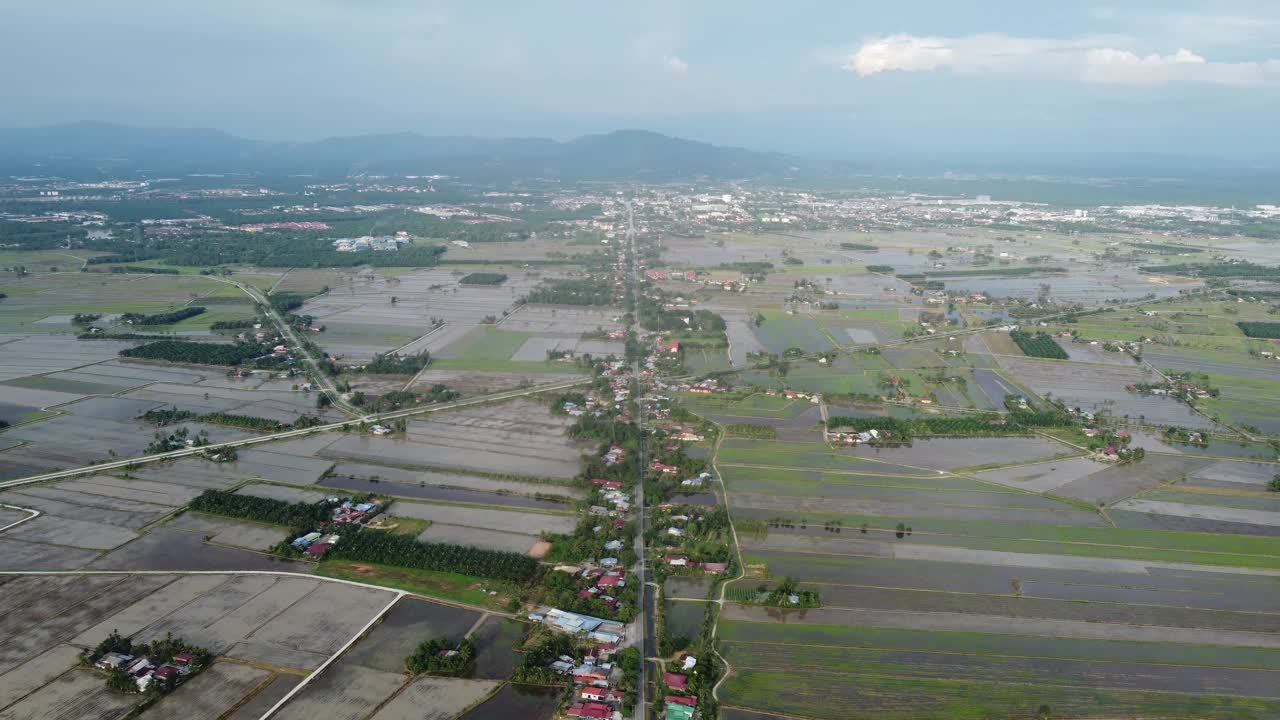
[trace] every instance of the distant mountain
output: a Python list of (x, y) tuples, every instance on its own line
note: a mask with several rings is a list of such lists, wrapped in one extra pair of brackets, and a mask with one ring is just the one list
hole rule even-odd
[(209, 129), (144, 128), (97, 123), (81, 123), (48, 127), (0, 129), (0, 175), (34, 174), (79, 177), (139, 173), (153, 175), (196, 173), (310, 174), (327, 178), (366, 173), (444, 174), (476, 178), (553, 176), (568, 179), (672, 179), (698, 177), (740, 178), (794, 173), (800, 163), (795, 158), (685, 140), (641, 130), (624, 130), (562, 142), (539, 138), (428, 137), (412, 133), (339, 137), (304, 143), (275, 143), (250, 140)]

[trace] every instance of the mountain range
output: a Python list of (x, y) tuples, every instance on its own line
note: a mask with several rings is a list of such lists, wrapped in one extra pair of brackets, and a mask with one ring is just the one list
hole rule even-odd
[(570, 180), (634, 179), (657, 180), (704, 177), (724, 179), (794, 174), (801, 170), (801, 162), (794, 157), (686, 140), (641, 130), (621, 130), (562, 142), (541, 138), (430, 137), (412, 133), (335, 137), (312, 142), (269, 142), (246, 139), (216, 130), (126, 126), (102, 123), (79, 123), (44, 127), (0, 129), (0, 175), (54, 175), (76, 178), (137, 174), (153, 176), (192, 173), (296, 174), (330, 178), (366, 174), (439, 174), (476, 178), (554, 177)]

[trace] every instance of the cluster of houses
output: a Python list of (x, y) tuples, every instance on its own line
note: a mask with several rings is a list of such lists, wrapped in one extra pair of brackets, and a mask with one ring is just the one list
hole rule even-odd
[[(592, 567), (583, 571), (581, 576), (586, 586), (579, 591), (579, 598), (595, 598), (612, 610), (617, 610), (619, 602), (612, 594), (617, 588), (626, 587), (626, 569), (615, 566), (609, 567)], [(609, 544), (618, 543), (617, 549), (621, 549), (621, 541), (612, 541), (606, 544), (606, 550)]]
[(613, 466), (622, 462), (626, 456), (626, 449), (617, 445), (611, 445), (609, 449), (601, 456), (606, 466)]
[(137, 657), (128, 654), (112, 652), (104, 654), (95, 664), (96, 668), (107, 671), (122, 670), (135, 681), (140, 692), (147, 690), (153, 682), (163, 682), (171, 685), (175, 684), (192, 672), (193, 654), (185, 652), (175, 654), (170, 662), (156, 665), (148, 657)]
[[(383, 508), (382, 503), (376, 500), (360, 503), (356, 503), (331, 496), (324, 501), (334, 506), (331, 513), (331, 520), (334, 525), (353, 524), (363, 524), (379, 513)], [(320, 557), (339, 542), (341, 536), (336, 533), (313, 530), (294, 539), (289, 543), (293, 548), (313, 557)]]
[(824, 429), (824, 437), (827, 442), (836, 443), (843, 443), (847, 445), (854, 445), (881, 442), (890, 438), (890, 432), (873, 429), (858, 432), (852, 431), (832, 431)]
[(397, 251), (402, 243), (409, 242), (408, 234), (398, 233), (394, 236), (364, 236), (356, 238), (345, 238), (334, 240), (332, 244), (335, 251), (344, 252)]
[[(688, 694), (688, 675), (671, 671), (662, 673), (662, 684), (673, 692), (665, 696), (663, 702), (665, 720), (692, 720), (696, 712), (697, 700), (696, 696)], [(687, 673), (693, 670), (697, 663), (696, 658), (685, 653), (678, 660), (682, 673)]]

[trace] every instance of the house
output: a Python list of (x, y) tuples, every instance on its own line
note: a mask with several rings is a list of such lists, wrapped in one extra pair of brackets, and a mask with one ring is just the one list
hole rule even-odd
[(126, 666), (134, 660), (133, 655), (111, 652), (102, 656), (95, 664), (98, 669), (107, 670), (112, 670)]
[(612, 540), (604, 544), (604, 549), (610, 551), (615, 551), (619, 550), (623, 548), (624, 544), (622, 540)]
[(590, 664), (585, 663), (571, 671), (575, 682), (585, 684), (589, 684), (598, 681), (607, 681), (609, 673), (600, 667)]
[(687, 689), (688, 685), (688, 681), (687, 676), (670, 672), (664, 672), (662, 676), (662, 683), (673, 690), (683, 691)]
[(590, 702), (619, 703), (624, 699), (625, 695), (620, 691), (615, 689), (592, 687), (587, 687), (581, 691), (580, 696), (583, 701)]
[(154, 670), (151, 674), (154, 679), (172, 683), (179, 677), (180, 673), (178, 668), (172, 665), (165, 664)]
[(193, 659), (192, 653), (186, 652), (182, 652), (174, 655), (172, 660), (172, 664), (180, 668), (184, 668), (189, 666)]
[(381, 436), (390, 434), (393, 432), (391, 428), (384, 426), (380, 424), (374, 424), (370, 429), (373, 434)]
[(679, 555), (664, 555), (664, 561), (668, 566), (675, 567), (687, 567), (689, 564), (689, 559), (687, 556)]
[(675, 466), (669, 465), (656, 461), (650, 464), (650, 469), (665, 474), (675, 474), (679, 469)]
[(697, 701), (696, 697), (686, 696), (669, 695), (664, 698), (664, 704), (676, 704), (688, 707), (696, 707)]
[(625, 587), (625, 582), (623, 578), (613, 575), (606, 575), (599, 578), (597, 582), (597, 587), (601, 588), (608, 587)]
[(588, 702), (586, 703), (578, 703), (571, 706), (565, 713), (566, 717), (596, 719), (606, 719), (611, 717), (613, 712), (611, 707), (602, 703)]
[(684, 535), (684, 531), (682, 529), (675, 527), (668, 527), (667, 530), (667, 535), (675, 537), (681, 537)]
[(687, 672), (693, 669), (697, 663), (696, 657), (686, 654), (681, 659), (681, 667), (682, 671)]
[(701, 569), (705, 572), (711, 574), (722, 574), (727, 571), (728, 564), (721, 562), (706, 562), (701, 564)]
[(665, 720), (692, 720), (696, 708), (677, 703), (667, 703), (664, 716)]

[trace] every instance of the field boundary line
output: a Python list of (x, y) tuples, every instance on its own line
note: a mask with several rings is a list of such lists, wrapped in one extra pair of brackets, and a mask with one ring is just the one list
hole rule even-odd
[(404, 591), (395, 591), (395, 597), (372, 618), (335, 653), (293, 688), (274, 705), (262, 714), (258, 720), (267, 720), (272, 716), (332, 664), (353, 645), (358, 641), (376, 624), (399, 602), (405, 597)]
[(26, 517), (8, 524), (0, 528), (0, 532), (3, 532), (34, 519), (42, 515), (40, 511), (29, 508), (6, 504), (0, 504), (0, 508), (8, 509), (22, 512), (31, 513)]
[[(837, 645), (748, 640), (726, 640), (726, 642), (750, 645), (762, 645), (788, 647), (840, 649), (882, 650), (942, 655), (957, 655), (979, 657), (991, 657), (1016, 659), (1061, 660), (1076, 662), (1099, 663), (1122, 663), (1152, 665), (1163, 667), (1182, 667), (1216, 669), (1233, 669), (1280, 673), (1280, 668), (1196, 664), (1104, 658), (1083, 658), (1039, 655), (1015, 655), (1004, 653), (978, 652), (968, 652), (960, 650), (944, 650), (892, 647), (877, 645)], [(1105, 640), (1097, 640), (1091, 642), (1113, 642)], [(1179, 645), (1182, 643), (1166, 643), (1170, 645)], [(1041, 636), (1019, 636), (1023, 637), (1043, 637)], [(1137, 641), (1119, 641), (1123, 642), (1139, 642)]]
[(384, 413), (365, 415), (323, 425), (297, 429), (192, 448), (186, 448), (166, 453), (158, 453), (41, 474), (0, 482), (0, 488), (9, 488), (119, 469), (127, 469), (131, 466), (140, 465), (200, 455), (207, 452), (228, 448), (248, 446), (339, 430), (346, 426), (350, 427), (393, 419), (404, 418), (495, 402), (500, 402), (538, 393), (567, 388), (591, 382), (590, 377), (553, 384), (480, 396), (434, 405), (427, 405)]

